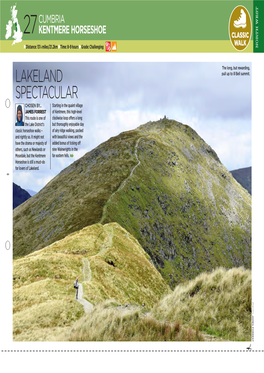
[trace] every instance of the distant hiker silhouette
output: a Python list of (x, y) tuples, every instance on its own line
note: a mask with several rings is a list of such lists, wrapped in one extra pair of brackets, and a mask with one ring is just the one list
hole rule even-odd
[(75, 282), (74, 283), (74, 287), (76, 290), (76, 301), (78, 298), (78, 288), (79, 286), (78, 281), (78, 277), (77, 277)]

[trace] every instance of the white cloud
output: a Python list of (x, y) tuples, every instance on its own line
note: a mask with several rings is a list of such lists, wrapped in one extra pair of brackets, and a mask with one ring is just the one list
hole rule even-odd
[(50, 176), (46, 176), (48, 177), (38, 178), (36, 181), (36, 182), (39, 187), (39, 189), (43, 188), (51, 179), (52, 181), (52, 177)]
[[(198, 133), (216, 152), (221, 161), (225, 166), (229, 170), (251, 166), (251, 122), (246, 120), (229, 120), (225, 121), (225, 125), (224, 127), (221, 120), (209, 121), (205, 121), (197, 120), (193, 127)], [(243, 127), (243, 132), (238, 131)], [(229, 131), (225, 130), (229, 125)]]
[(154, 121), (160, 119), (161, 115), (149, 112), (142, 112), (139, 110), (114, 110), (109, 113), (105, 121), (100, 122), (95, 124), (93, 128), (92, 141), (93, 145), (96, 146), (114, 136), (116, 136), (122, 132), (132, 130), (145, 123), (151, 120)]
[(31, 184), (34, 180), (34, 175), (30, 172), (15, 172), (13, 175), (13, 182), (21, 187), (21, 188), (25, 189), (27, 188), (28, 190), (28, 185), (32, 185)]

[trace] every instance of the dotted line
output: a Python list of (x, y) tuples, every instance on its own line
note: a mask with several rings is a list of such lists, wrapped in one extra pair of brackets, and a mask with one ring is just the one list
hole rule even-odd
[(254, 353), (259, 352), (264, 354), (264, 350), (248, 350), (244, 349), (236, 350), (229, 350), (225, 349), (211, 350), (202, 349), (192, 350), (164, 350), (158, 349), (149, 350), (145, 349), (141, 350), (137, 349), (126, 350), (122, 349), (114, 350), (110, 349), (106, 350), (100, 349), (102, 350), (92, 350), (94, 349), (86, 350), (77, 350), (67, 349), (61, 350), (57, 349), (53, 350), (45, 349), (41, 350), (37, 350), (33, 349), (27, 350), (22, 349), (18, 350), (14, 349), (8, 350), (1, 350), (1, 353), (15, 352), (20, 353), (28, 352), (30, 353), (34, 352), (43, 353), (49, 352), (62, 353), (77, 353), (75, 352), (84, 353), (98, 353), (96, 352), (103, 353), (101, 352), (107, 353), (111, 353), (115, 352), (120, 353), (188, 353), (192, 352), (209, 353), (213, 353), (218, 352), (223, 353), (242, 353), (240, 352)]

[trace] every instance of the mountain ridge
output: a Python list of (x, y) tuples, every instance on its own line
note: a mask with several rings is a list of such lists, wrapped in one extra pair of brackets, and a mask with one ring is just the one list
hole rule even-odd
[(134, 130), (125, 132), (104, 142), (62, 171), (27, 203), (14, 211), (14, 256), (27, 254), (66, 236), (83, 227), (99, 222), (104, 223), (117, 222), (134, 236), (149, 255), (152, 261), (171, 287), (180, 282), (194, 277), (202, 271), (215, 268), (220, 265), (229, 268), (243, 265), (249, 269), (251, 265), (251, 199), (248, 193), (234, 181), (233, 177), (221, 163), (215, 151), (189, 126), (164, 118), (159, 121), (146, 123)]

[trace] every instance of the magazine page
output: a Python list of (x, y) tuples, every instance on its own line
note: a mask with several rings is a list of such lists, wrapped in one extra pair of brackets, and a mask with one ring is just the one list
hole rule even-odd
[[(1, 310), (1, 360), (31, 371), (37, 362), (45, 370), (49, 367), (71, 370), (89, 361), (89, 367), (103, 366), (114, 370), (170, 367), (176, 362), (188, 371), (198, 366), (209, 372), (218, 358), (220, 370), (227, 358), (231, 367), (247, 370), (260, 361), (264, 351), (263, 333), (262, 266), (262, 182), (264, 1), (56, 1), (1, 1), (1, 100), (3, 159), (1, 166), (2, 245), (1, 258), (2, 305)], [(204, 367), (205, 358), (210, 363)]]

